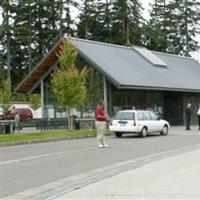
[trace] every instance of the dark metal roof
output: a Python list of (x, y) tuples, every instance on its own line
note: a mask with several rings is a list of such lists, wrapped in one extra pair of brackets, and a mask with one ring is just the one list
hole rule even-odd
[[(192, 58), (178, 56), (151, 51), (145, 50), (145, 52), (162, 64), (162, 61), (167, 67), (159, 67), (155, 64), (147, 59), (137, 51), (137, 47), (132, 47), (122, 46), (99, 42), (75, 38), (70, 38), (70, 40), (77, 49), (80, 55), (110, 80), (110, 82), (118, 88), (131, 89), (131, 88), (138, 89), (164, 90), (173, 91), (183, 91), (200, 92), (200, 64)], [(66, 39), (62, 37), (50, 52), (22, 82), (15, 90), (17, 92), (29, 92), (33, 86), (47, 69), (51, 65), (53, 65), (58, 58), (56, 53)], [(34, 73), (40, 69), (39, 75)], [(47, 67), (43, 67), (45, 62)]]
[(138, 52), (136, 48), (116, 45), (92, 41), (80, 39), (73, 38), (72, 42), (74, 45), (85, 58), (88, 59), (101, 71), (116, 85), (120, 88), (153, 89), (159, 90), (178, 91), (187, 91), (200, 92), (200, 65), (198, 62), (191, 58), (168, 54), (151, 51), (154, 55), (167, 65), (166, 67), (158, 67), (146, 59), (140, 54)]

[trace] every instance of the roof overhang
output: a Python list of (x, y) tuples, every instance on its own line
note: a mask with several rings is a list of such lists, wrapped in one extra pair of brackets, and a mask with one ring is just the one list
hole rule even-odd
[(53, 69), (55, 67), (55, 63), (57, 63), (59, 55), (62, 50), (62, 47), (65, 42), (66, 42), (66, 38), (62, 37), (54, 46), (49, 52), (33, 69), (18, 86), (14, 91), (14, 92), (19, 93), (29, 93), (33, 91), (33, 87), (34, 89), (38, 83), (39, 82), (45, 78)]
[(118, 89), (133, 90), (133, 89), (136, 90), (145, 90), (160, 91), (164, 91), (179, 92), (195, 93), (200, 93), (200, 90), (190, 89), (175, 88), (171, 88), (157, 87), (140, 86), (130, 86), (124, 85), (120, 85), (119, 84)]

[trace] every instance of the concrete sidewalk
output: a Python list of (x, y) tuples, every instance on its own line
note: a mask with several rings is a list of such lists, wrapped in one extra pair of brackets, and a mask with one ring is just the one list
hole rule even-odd
[(156, 161), (132, 170), (103, 180), (73, 191), (58, 198), (55, 200), (71, 200), (75, 199), (80, 200), (112, 200), (119, 199), (117, 200), (138, 199), (149, 199), (153, 200), (162, 199), (176, 199), (183, 200), (181, 199), (200, 200), (200, 150), (196, 150), (157, 161)]

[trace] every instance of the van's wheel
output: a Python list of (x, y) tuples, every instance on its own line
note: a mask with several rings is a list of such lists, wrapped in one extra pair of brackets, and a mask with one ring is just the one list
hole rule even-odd
[(147, 136), (147, 128), (145, 127), (144, 126), (140, 133), (140, 136), (144, 138), (145, 137)]
[(167, 125), (165, 125), (160, 133), (162, 135), (168, 135), (168, 133), (169, 129)]
[(122, 137), (122, 133), (119, 132), (115, 132), (116, 137), (118, 138)]

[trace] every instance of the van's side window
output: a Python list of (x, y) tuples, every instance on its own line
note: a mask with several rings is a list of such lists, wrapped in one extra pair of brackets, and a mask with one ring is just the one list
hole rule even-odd
[(144, 120), (144, 117), (143, 112), (138, 112), (137, 115), (137, 120), (142, 121)]

